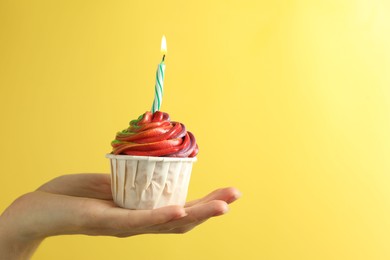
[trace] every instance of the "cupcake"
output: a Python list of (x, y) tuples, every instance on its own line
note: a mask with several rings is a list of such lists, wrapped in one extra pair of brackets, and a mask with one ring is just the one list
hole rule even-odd
[(147, 112), (143, 114), (136, 120), (132, 120), (128, 128), (116, 134), (116, 139), (112, 142), (113, 152), (105, 156), (111, 160), (111, 187), (114, 202), (121, 207), (131, 209), (152, 209), (170, 205), (179, 205), (183, 206), (185, 204), (192, 167), (193, 162), (195, 162), (198, 151), (198, 147), (194, 135), (185, 128), (184, 124), (177, 122), (171, 121), (168, 113), (157, 111), (155, 113)]

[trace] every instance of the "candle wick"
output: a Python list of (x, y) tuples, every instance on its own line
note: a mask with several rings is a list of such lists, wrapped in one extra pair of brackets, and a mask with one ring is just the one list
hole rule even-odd
[(162, 60), (163, 63), (165, 60), (165, 55), (164, 53)]

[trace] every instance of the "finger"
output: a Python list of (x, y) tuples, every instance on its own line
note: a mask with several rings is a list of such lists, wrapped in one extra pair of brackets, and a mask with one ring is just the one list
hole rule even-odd
[(227, 188), (217, 189), (206, 196), (200, 199), (189, 202), (186, 203), (185, 207), (190, 207), (197, 204), (206, 203), (213, 200), (220, 200), (224, 201), (229, 204), (241, 197), (241, 195), (240, 191), (233, 187), (229, 187)]
[(174, 205), (175, 206), (168, 206), (152, 210), (131, 210), (119, 208), (111, 208), (107, 210), (103, 213), (105, 215), (100, 219), (104, 220), (104, 223), (110, 223), (111, 227), (121, 233), (125, 233), (127, 231), (133, 232), (136, 231), (142, 231), (147, 227), (166, 223), (170, 221), (182, 218), (186, 216), (187, 214), (183, 207)]
[(228, 205), (225, 201), (219, 200), (213, 200), (211, 201), (195, 205), (191, 207), (185, 208), (187, 215), (185, 218), (178, 220), (179, 225), (181, 223), (179, 222), (186, 224), (186, 222), (201, 221), (208, 219), (212, 217), (219, 216), (224, 214), (228, 212), (229, 208), (228, 209)]
[(70, 175), (66, 175), (60, 176), (52, 180), (38, 188), (37, 190), (51, 193), (72, 196), (92, 198), (109, 200), (112, 199), (110, 174), (72, 174)]
[(216, 200), (196, 205), (191, 207), (185, 208), (187, 215), (185, 217), (159, 225), (153, 226), (148, 229), (148, 233), (183, 233), (202, 223), (212, 217), (219, 216), (225, 214), (228, 210), (228, 205), (225, 201)]

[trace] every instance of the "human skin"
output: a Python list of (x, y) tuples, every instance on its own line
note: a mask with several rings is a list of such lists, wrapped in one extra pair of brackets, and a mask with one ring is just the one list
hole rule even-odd
[(1, 259), (26, 259), (30, 258), (39, 245), (45, 238), (58, 235), (81, 234), (94, 236), (99, 235), (119, 237), (128, 237), (136, 235), (145, 234), (185, 233), (212, 217), (223, 215), (228, 211), (228, 205), (240, 197), (240, 192), (234, 188), (217, 189), (201, 199), (189, 202), (184, 207), (178, 206), (168, 206), (151, 210), (130, 210), (117, 207), (113, 202), (110, 187), (110, 174), (73, 174), (58, 177), (43, 185), (35, 191), (23, 195), (15, 200), (0, 216), (0, 253)]

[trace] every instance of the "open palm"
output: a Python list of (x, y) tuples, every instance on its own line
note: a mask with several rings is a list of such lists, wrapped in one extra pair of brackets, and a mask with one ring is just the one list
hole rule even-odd
[[(187, 203), (184, 207), (178, 206), (168, 206), (152, 210), (130, 210), (117, 207), (112, 200), (110, 185), (110, 174), (74, 174), (61, 176), (43, 185), (38, 189), (21, 197), (14, 202), (3, 215), (11, 217), (15, 222), (19, 218), (24, 227), (19, 229), (24, 231), (26, 236), (37, 237), (46, 237), (56, 235), (69, 234), (104, 235), (123, 237), (141, 234), (160, 233), (185, 233), (210, 218), (216, 216), (224, 214), (228, 209), (227, 204), (232, 202), (239, 197), (239, 192), (233, 188), (218, 189), (203, 198)], [(25, 219), (25, 215), (30, 216)]]

